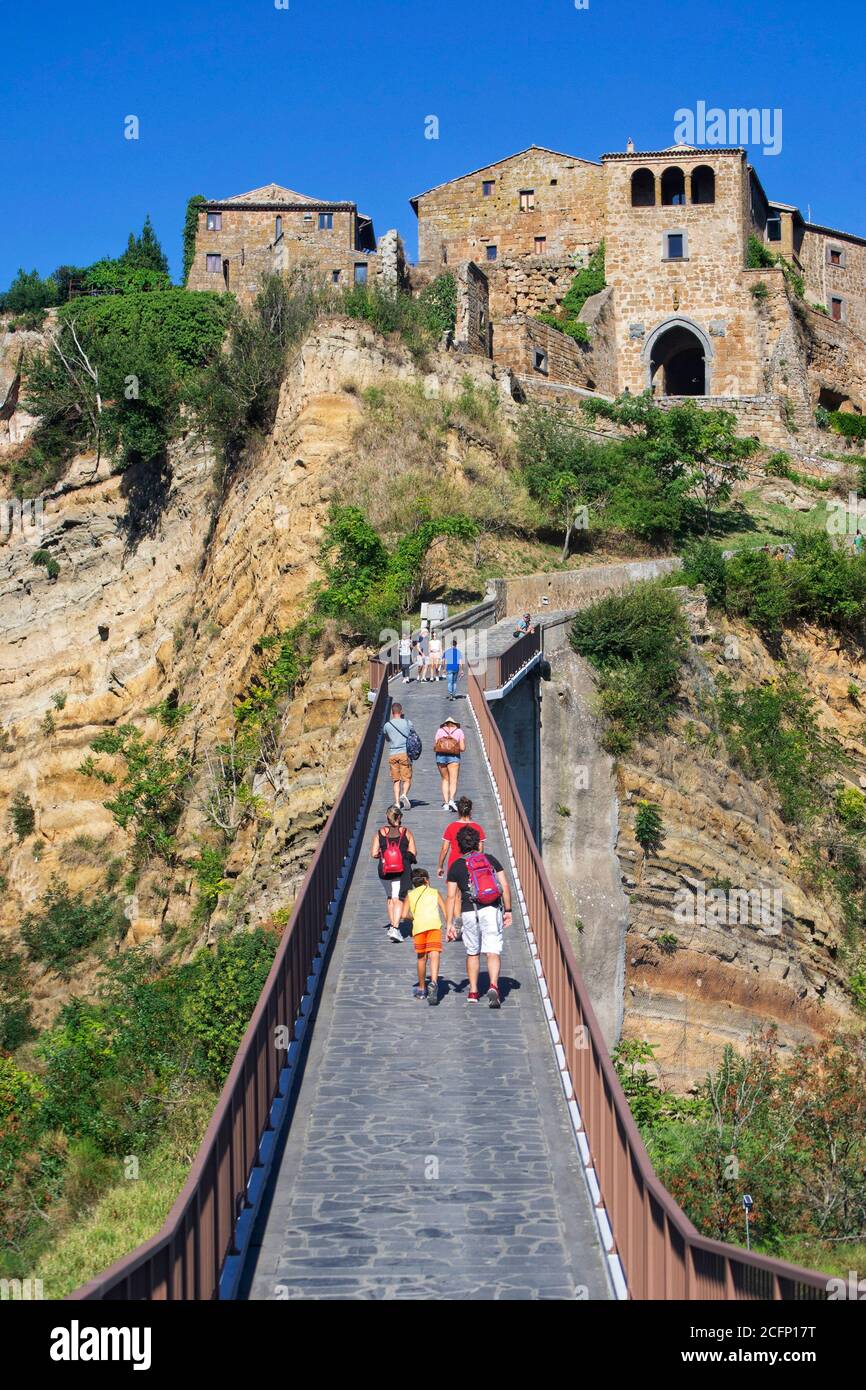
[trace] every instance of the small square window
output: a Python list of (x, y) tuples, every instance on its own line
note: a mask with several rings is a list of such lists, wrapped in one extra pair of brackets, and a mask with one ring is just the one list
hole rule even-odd
[(221, 230), (221, 212), (208, 212), (207, 217), (207, 230), (212, 231)]
[(840, 322), (843, 320), (843, 299), (836, 297), (832, 297), (830, 303), (830, 316), (833, 321)]
[(535, 236), (534, 243), (535, 254), (540, 255), (544, 255), (546, 248), (546, 236)]
[(368, 280), (368, 267), (366, 263), (356, 263), (354, 269), (354, 283), (358, 285), (366, 285)]
[(318, 224), (320, 230), (333, 230), (333, 213), (319, 213)]
[(668, 233), (666, 236), (666, 258), (672, 260), (679, 259), (683, 259), (685, 254), (684, 244), (685, 240), (683, 233)]
[(558, 179), (553, 177), (550, 181), (551, 186), (557, 186), (558, 184)]
[(332, 283), (337, 284), (340, 282), (341, 276), (341, 271), (338, 269), (336, 269), (331, 272)]
[(222, 269), (222, 256), (217, 253), (208, 253), (206, 259), (206, 269), (208, 273), (221, 273)]
[(482, 185), (483, 196), (486, 198), (493, 195), (495, 187), (495, 181), (489, 180), (491, 181), (484, 181)]
[(535, 209), (535, 195), (534, 190), (522, 190), (519, 195), (521, 211), (530, 211)]
[(534, 370), (544, 374), (548, 373), (548, 358), (547, 353), (539, 349), (533, 349), (533, 364)]
[(837, 266), (843, 266), (843, 257), (841, 249), (832, 246), (828, 251), (828, 258), (829, 264)]
[(487, 245), (486, 250), (486, 260), (490, 262), (497, 260), (497, 245)]

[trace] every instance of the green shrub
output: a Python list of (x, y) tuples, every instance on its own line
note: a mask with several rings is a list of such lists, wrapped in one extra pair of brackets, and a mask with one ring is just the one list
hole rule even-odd
[(31, 557), (31, 563), (35, 564), (45, 569), (50, 580), (55, 580), (59, 575), (60, 571), (60, 567), (59, 563), (47, 550), (39, 549)]
[(866, 440), (866, 416), (860, 415), (853, 412), (832, 411), (827, 413), (827, 422), (832, 430), (847, 439), (859, 441)]
[(198, 1063), (207, 1079), (217, 1086), (224, 1082), (270, 970), (278, 942), (277, 934), (258, 929), (251, 933), (238, 933), (220, 941), (214, 954), (203, 950), (195, 959), (185, 995), (184, 1014), (192, 1035), (198, 1043)]
[(660, 848), (663, 838), (663, 826), (660, 808), (654, 803), (642, 799), (638, 801), (635, 820), (635, 838), (645, 853), (655, 853)]
[(186, 285), (195, 255), (195, 247), (198, 227), (199, 213), (206, 203), (204, 195), (194, 195), (187, 201), (183, 231), (183, 276), (182, 283)]
[[(101, 734), (90, 744), (94, 752), (121, 757), (125, 764), (125, 774), (116, 797), (105, 804), (123, 830), (133, 827), (135, 835), (133, 849), (134, 862), (139, 866), (155, 855), (172, 864), (176, 858), (175, 832), (183, 809), (185, 793), (192, 771), (191, 755), (187, 751), (170, 749), (164, 740), (156, 742), (144, 738), (140, 730), (134, 725), (125, 725)], [(112, 778), (90, 757), (78, 769), (85, 775)]]
[(28, 988), (23, 959), (7, 945), (0, 941), (0, 1052), (14, 1050), (33, 1035), (31, 1023), (31, 1005), (28, 998)]
[(866, 830), (866, 798), (861, 790), (849, 786), (838, 788), (836, 793), (835, 802), (836, 813), (842, 823), (849, 829), (855, 832)]
[(457, 299), (457, 289), (455, 277), (450, 272), (439, 276), (429, 285), (422, 290), (418, 298), (422, 322), (430, 332), (440, 338), (447, 332), (454, 332), (456, 325)]
[(624, 752), (639, 735), (665, 728), (679, 691), (680, 667), (689, 640), (687, 625), (675, 595), (656, 580), (636, 585), (622, 594), (606, 598), (576, 614), (570, 637), (572, 647), (598, 670), (599, 703), (608, 723), (604, 741), (609, 752)]
[(12, 799), (10, 813), (13, 831), (18, 841), (22, 842), (32, 834), (35, 828), (35, 811), (28, 797), (23, 792), (16, 792)]
[(40, 911), (27, 913), (22, 920), (21, 937), (31, 959), (45, 963), (61, 977), (67, 977), (71, 968), (95, 942), (105, 938), (118, 929), (122, 921), (116, 898), (106, 895), (98, 895), (88, 901), (83, 893), (71, 894), (67, 884), (55, 879), (42, 896)]
[(726, 565), (723, 548), (716, 543), (707, 539), (692, 541), (683, 551), (681, 577), (686, 584), (692, 587), (703, 585), (709, 605), (715, 607), (724, 607), (726, 595)]
[(845, 757), (839, 742), (819, 728), (814, 702), (801, 682), (793, 675), (787, 673), (778, 680), (737, 692), (728, 678), (720, 677), (716, 708), (730, 754), (750, 778), (761, 778), (769, 782), (778, 793), (782, 817), (791, 823), (806, 824), (826, 808), (825, 779), (843, 765)]
[(28, 273), (22, 267), (18, 271), (8, 290), (0, 294), (0, 310), (7, 311), (18, 314), (39, 313), (45, 309), (59, 303), (59, 288), (56, 280), (52, 277), (42, 278), (36, 268)]

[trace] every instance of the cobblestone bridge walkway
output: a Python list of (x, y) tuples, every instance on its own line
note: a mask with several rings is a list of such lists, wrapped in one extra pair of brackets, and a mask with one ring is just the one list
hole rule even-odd
[[(445, 946), (439, 1008), (412, 998), (416, 962), (410, 937), (399, 945), (387, 940), (384, 895), (367, 845), (393, 796), (383, 757), (356, 867), (322, 989), (294, 1114), (251, 1247), (244, 1293), (252, 1299), (565, 1299), (610, 1297), (606, 1267), (570, 1126), (517, 899), (503, 959), (503, 1008), (469, 1005), (462, 942)], [(419, 862), (434, 877), (442, 830), (452, 816), (442, 810), (432, 733), (448, 711), (462, 721), (467, 741), (458, 791), (470, 795), (491, 851), (508, 867), (506, 846), (479, 737), (467, 699), (448, 705), (445, 682), (403, 686), (397, 679), (390, 692), (403, 702), (424, 743), (404, 821), (416, 836)]]

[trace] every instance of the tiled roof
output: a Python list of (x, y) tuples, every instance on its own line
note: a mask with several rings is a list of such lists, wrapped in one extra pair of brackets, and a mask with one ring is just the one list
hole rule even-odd
[(718, 155), (743, 155), (746, 151), (741, 147), (698, 147), (682, 144), (667, 147), (662, 150), (614, 152), (602, 155), (602, 161), (665, 158), (672, 156), (685, 156), (690, 155), (708, 157), (714, 157)]

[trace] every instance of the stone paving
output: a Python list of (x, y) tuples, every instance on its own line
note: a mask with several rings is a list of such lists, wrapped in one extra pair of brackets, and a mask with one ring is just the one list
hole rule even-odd
[[(330, 960), (288, 1137), (251, 1250), (246, 1292), (252, 1299), (565, 1299), (610, 1297), (607, 1274), (554, 1060), (518, 905), (503, 956), (501, 1011), (466, 1003), (465, 956), (460, 941), (446, 946), (442, 964), (443, 993), (438, 1009), (412, 997), (416, 961), (410, 938), (398, 945), (387, 939), (384, 895), (367, 845), (393, 794), (383, 758), (359, 858)], [(419, 863), (434, 874), (442, 829), (453, 816), (443, 811), (432, 746), (436, 724), (450, 711), (462, 722), (467, 739), (459, 790), (471, 796), (491, 852), (507, 865), (504, 840), (478, 734), (466, 698), (447, 704), (445, 682), (402, 684), (398, 677), (390, 683), (425, 742), (405, 819), (417, 838)]]

